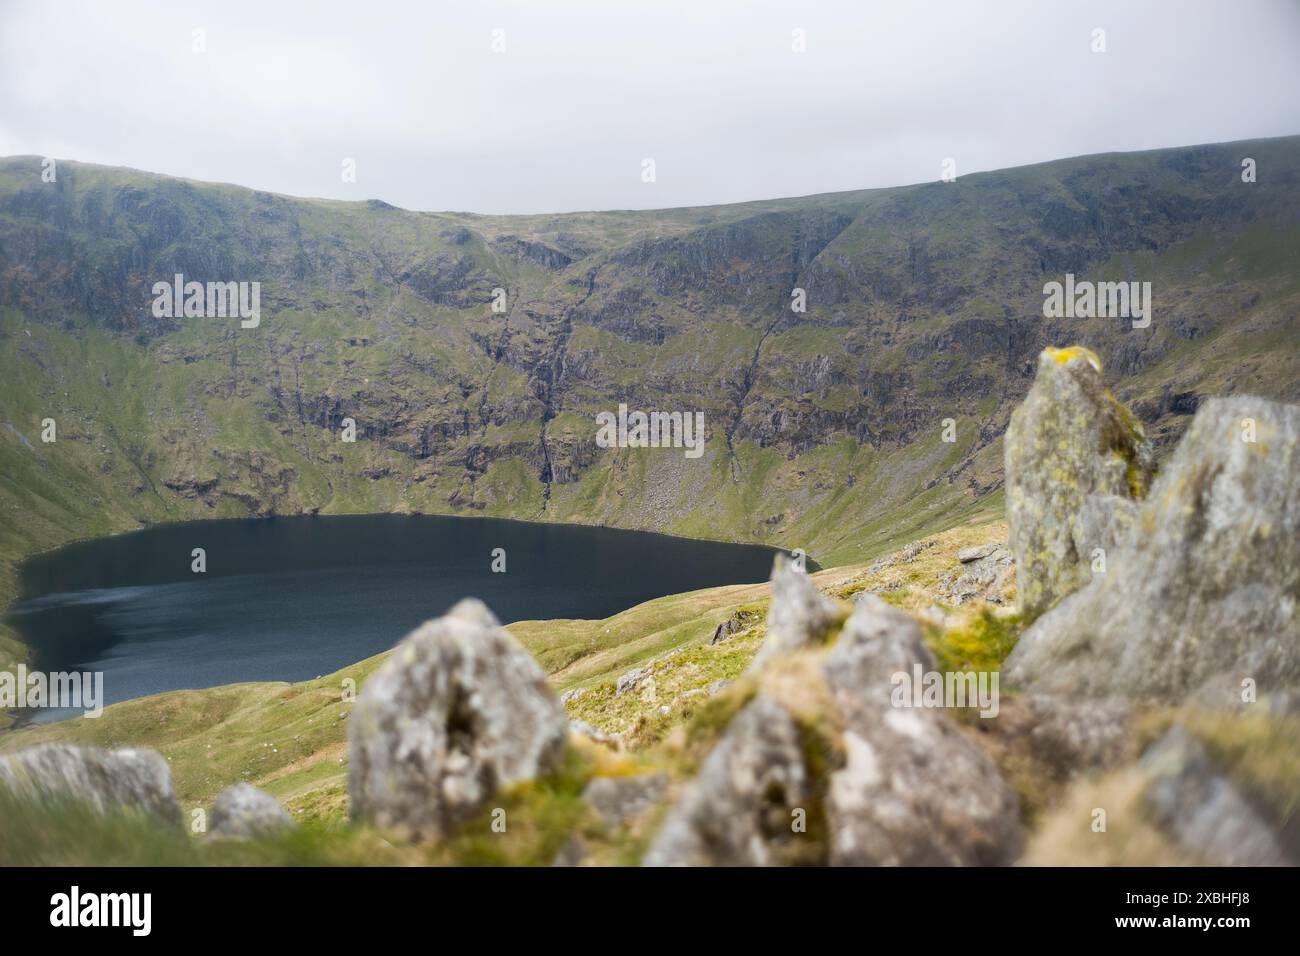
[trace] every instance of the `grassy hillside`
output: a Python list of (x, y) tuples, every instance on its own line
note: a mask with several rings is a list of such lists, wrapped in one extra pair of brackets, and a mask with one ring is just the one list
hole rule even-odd
[[(352, 704), (344, 698), (345, 679), (352, 678), (359, 690), (387, 655), (382, 654), (315, 680), (298, 683), (250, 683), (157, 695), (112, 705), (97, 719), (77, 719), (22, 729), (0, 737), (0, 752), (17, 750), (47, 741), (104, 747), (149, 746), (169, 760), (178, 797), (187, 810), (208, 806), (221, 788), (244, 780), (270, 791), (303, 820), (327, 823), (342, 821), (346, 812), (346, 724)], [(581, 691), (566, 704), (571, 716), (624, 739), (632, 751), (653, 747), (710, 705), (705, 690), (716, 681), (736, 679), (748, 665), (763, 637), (769, 587), (765, 584), (714, 588), (649, 601), (603, 620), (520, 621), (506, 628), (543, 664), (558, 692)], [(1005, 539), (1006, 526), (999, 518), (987, 517), (925, 540), (914, 558), (884, 567), (853, 565), (820, 572), (812, 577), (827, 592), (845, 595), (876, 587), (889, 601), (920, 609), (936, 604), (935, 585), (960, 569), (955, 552), (965, 546)], [(980, 624), (961, 609), (952, 609), (947, 628), (930, 634), (943, 658), (959, 667), (968, 662), (951, 660), (949, 643)], [(614, 694), (616, 678), (634, 668), (650, 665), (655, 691)], [(718, 624), (739, 612), (748, 628), (716, 646), (708, 644)]]
[[(37, 157), (0, 159), (0, 604), (13, 599), (15, 560), (64, 542), (168, 520), (269, 514), (420, 511), (604, 524), (805, 549), (824, 566), (846, 565), (998, 507), (1002, 431), (1044, 345), (1078, 341), (1101, 355), (1119, 396), (1137, 410), (1163, 449), (1173, 444), (1201, 396), (1245, 391), (1299, 400), (1300, 137), (1072, 159), (916, 186), (691, 209), (514, 217), (408, 212), (383, 204), (307, 200), (63, 161), (55, 183), (42, 183)], [(1081, 278), (1151, 281), (1156, 317), (1146, 331), (1112, 319), (1044, 320), (1041, 286), (1069, 271)], [(688, 461), (678, 450), (599, 449), (593, 416), (622, 402), (645, 410), (703, 410), (708, 441), (702, 458)], [(246, 331), (233, 319), (153, 317), (151, 285), (178, 272), (191, 279), (261, 282), (262, 324)], [(0, 628), (0, 659), (24, 655), (12, 632)], [(1257, 159), (1259, 182), (1239, 182), (1241, 156)], [(793, 288), (806, 290), (807, 312), (789, 310)], [(340, 441), (343, 419), (356, 420), (357, 442)], [(495, 288), (507, 290), (505, 313), (489, 308)], [(45, 418), (56, 421), (57, 442), (40, 440)], [(957, 440), (941, 440), (947, 418)]]

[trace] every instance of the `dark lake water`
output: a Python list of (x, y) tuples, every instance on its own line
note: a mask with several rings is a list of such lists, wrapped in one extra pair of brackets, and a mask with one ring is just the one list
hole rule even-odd
[[(364, 516), (302, 516), (176, 524), (72, 545), (31, 559), (20, 567), (20, 597), (7, 618), (35, 651), (34, 668), (46, 671), (102, 671), (106, 703), (171, 690), (257, 680), (302, 680), (328, 673), (394, 646), (410, 629), (467, 596), (481, 597), (504, 623), (525, 619), (602, 618), (651, 598), (717, 585), (765, 581), (775, 552), (764, 547), (690, 540), (632, 531), (475, 518), (368, 515)], [(206, 550), (206, 574), (190, 570), (195, 547)], [(495, 548), (505, 549), (506, 573), (491, 571)], [(79, 713), (44, 710), (32, 715), (42, 721)]]

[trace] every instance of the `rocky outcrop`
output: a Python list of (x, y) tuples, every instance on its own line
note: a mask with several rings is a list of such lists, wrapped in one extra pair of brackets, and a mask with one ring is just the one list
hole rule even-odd
[(1090, 580), (1097, 549), (1111, 549), (1129, 518), (1127, 503), (1144, 495), (1155, 466), (1152, 449), (1137, 418), (1112, 396), (1104, 384), (1099, 360), (1088, 349), (1046, 349), (1039, 358), (1036, 379), (1024, 402), (1013, 413), (1004, 439), (1007, 512), (1011, 550), (1015, 558), (1020, 606), (1032, 616), (1041, 613)]
[(836, 865), (993, 865), (1011, 863), (1020, 845), (1017, 799), (991, 762), (964, 737), (941, 710), (896, 705), (894, 674), (913, 674), (914, 664), (932, 672), (936, 666), (914, 619), (874, 597), (859, 602), (822, 667), (842, 720), (845, 765), (831, 775), (827, 811), (830, 834), (829, 860)]
[(1149, 780), (1143, 795), (1142, 810), (1158, 828), (1189, 854), (1212, 865), (1237, 866), (1280, 866), (1300, 862), (1289, 858), (1273, 827), (1243, 796), (1211, 759), (1204, 747), (1181, 726), (1175, 726), (1143, 755), (1139, 766)]
[(47, 744), (0, 758), (0, 784), (18, 794), (40, 799), (65, 798), (87, 802), (102, 812), (130, 811), (151, 814), (171, 824), (180, 825), (182, 813), (173, 791), (170, 770), (165, 759), (155, 751), (143, 748), (111, 751), (54, 744)]
[(799, 729), (789, 711), (770, 696), (759, 695), (735, 718), (653, 840), (643, 862), (649, 866), (713, 865), (768, 866), (791, 861), (797, 854), (799, 840), (807, 838), (793, 827), (797, 809), (808, 807), (811, 791)]
[(726, 619), (717, 625), (709, 642), (710, 645), (716, 645), (724, 642), (734, 636), (747, 630), (757, 622), (760, 616), (751, 611), (738, 609)]
[(1290, 686), (1300, 682), (1300, 408), (1250, 397), (1204, 401), (1184, 438), (1165, 467), (1135, 519), (1134, 533), (1111, 554), (1106, 572), (1037, 621), (1022, 637), (1007, 661), (1010, 681), (1036, 691), (1090, 697), (1111, 696), (1177, 702), (1211, 687), (1238, 692), (1246, 678), (1261, 688)]
[[(763, 865), (821, 862), (843, 865), (905, 865), (1002, 864), (1012, 862), (1020, 846), (1017, 800), (994, 766), (940, 709), (915, 708), (895, 696), (897, 673), (912, 676), (914, 665), (931, 672), (936, 665), (913, 618), (870, 595), (859, 602), (830, 650), (820, 657), (772, 661), (757, 677), (761, 690), (728, 727), (651, 845), (646, 862), (653, 865)], [(797, 590), (783, 596), (800, 602), (806, 596)], [(784, 610), (775, 598), (772, 610), (780, 620)]]
[(239, 783), (221, 791), (214, 802), (211, 815), (209, 832), (211, 836), (224, 838), (249, 839), (276, 835), (296, 827), (296, 823), (286, 809), (271, 795), (247, 783)]
[(349, 733), (349, 790), (352, 817), (423, 838), (445, 833), (479, 809), (501, 787), (552, 772), (563, 757), (569, 727), (566, 716), (536, 661), (508, 635), (482, 602), (466, 598), (443, 617), (426, 623), (403, 640), (364, 688), (354, 710)]
[(841, 621), (842, 613), (836, 602), (822, 594), (806, 573), (798, 570), (781, 553), (775, 559), (771, 582), (771, 601), (767, 617), (767, 633), (751, 667), (756, 670), (775, 658), (799, 649), (819, 645)]
[(1011, 585), (1015, 580), (1015, 567), (1014, 560), (1009, 550), (1000, 544), (994, 543), (976, 547), (962, 549), (957, 556), (963, 567), (938, 587), (939, 594), (958, 607), (972, 600), (982, 600), (995, 604), (1005, 603)]
[(617, 678), (615, 686), (615, 696), (621, 696), (639, 687), (652, 672), (652, 667), (648, 665), (636, 668), (624, 673)]

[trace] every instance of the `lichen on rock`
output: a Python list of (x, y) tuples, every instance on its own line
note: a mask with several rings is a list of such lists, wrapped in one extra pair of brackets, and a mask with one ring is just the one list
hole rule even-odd
[(1129, 521), (1126, 503), (1143, 497), (1155, 468), (1152, 448), (1135, 416), (1106, 389), (1099, 359), (1085, 348), (1047, 349), (1040, 355), (1036, 379), (1024, 402), (1012, 414), (1005, 438), (1005, 476), (1010, 546), (1015, 558), (1020, 606), (1033, 617), (1090, 581), (1096, 549), (1111, 549)]
[(444, 834), (469, 817), (501, 788), (557, 770), (564, 756), (569, 728), (568, 720), (545, 675), (532, 656), (513, 639), (481, 601), (466, 598), (440, 618), (426, 623), (403, 640), (364, 688), (358, 700), (349, 731), (349, 790), (352, 818), (403, 831), (416, 838)]
[(1035, 691), (1092, 697), (1112, 695), (1177, 704), (1202, 690), (1208, 682), (1230, 680), (1238, 691), (1247, 677), (1260, 689), (1290, 686), (1300, 681), (1300, 408), (1245, 396), (1205, 401), (1135, 517), (1133, 532), (1110, 554), (1106, 572), (1032, 624), (1007, 660), (1010, 681)]

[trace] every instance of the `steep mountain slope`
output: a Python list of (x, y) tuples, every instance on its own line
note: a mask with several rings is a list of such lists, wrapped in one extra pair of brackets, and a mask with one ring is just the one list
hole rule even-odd
[[(1078, 341), (1096, 351), (1162, 447), (1172, 444), (1201, 395), (1243, 392), (1300, 400), (1300, 136), (1280, 139), (1074, 159), (914, 186), (697, 209), (510, 217), (405, 212), (382, 203), (306, 200), (66, 161), (46, 184), (38, 157), (0, 159), (0, 556), (5, 562), (70, 539), (163, 520), (309, 511), (427, 511), (600, 523), (805, 548), (825, 564), (855, 561), (996, 504), (1001, 472), (1000, 435), (1044, 345)], [(1081, 279), (1151, 281), (1156, 311), (1149, 329), (1133, 329), (1128, 319), (1043, 319), (1043, 285), (1072, 273)], [(634, 409), (705, 412), (707, 449), (694, 461), (678, 450), (598, 448), (594, 416), (623, 402)], [(261, 325), (248, 330), (231, 318), (154, 318), (151, 287), (178, 272), (190, 280), (261, 282)], [(1242, 158), (1257, 161), (1258, 182), (1241, 182)], [(42, 419), (57, 421), (57, 442), (41, 442)], [(339, 440), (344, 418), (356, 420), (357, 442)], [(807, 312), (791, 311), (793, 289), (806, 290)], [(506, 312), (492, 311), (493, 289), (506, 289)], [(942, 441), (944, 419), (954, 420), (956, 442)]]

